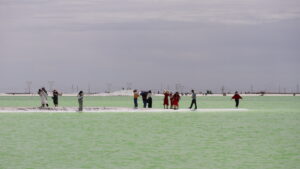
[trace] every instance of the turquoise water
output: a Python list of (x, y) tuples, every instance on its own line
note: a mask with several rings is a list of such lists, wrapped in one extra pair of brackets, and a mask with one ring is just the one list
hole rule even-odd
[[(152, 113), (64, 113), (0, 113), (0, 168), (6, 169), (41, 168), (45, 169), (60, 168), (72, 169), (77, 168), (127, 168), (148, 169), (159, 168), (170, 169), (176, 168), (180, 169), (217, 168), (227, 169), (238, 168), (244, 169), (253, 168), (271, 169), (278, 168), (298, 168), (300, 155), (300, 97), (246, 97), (241, 103), (241, 108), (249, 108), (248, 112), (220, 112)], [(87, 97), (84, 105), (93, 106), (118, 106), (132, 107), (131, 97)], [(198, 102), (200, 108), (232, 108), (234, 104), (229, 97), (199, 97)], [(0, 107), (9, 106), (39, 106), (39, 97), (0, 97)], [(60, 103), (64, 106), (76, 106), (77, 102), (75, 97), (62, 97)], [(181, 107), (188, 107), (190, 97), (182, 99)], [(154, 106), (161, 107), (162, 98), (156, 96)]]

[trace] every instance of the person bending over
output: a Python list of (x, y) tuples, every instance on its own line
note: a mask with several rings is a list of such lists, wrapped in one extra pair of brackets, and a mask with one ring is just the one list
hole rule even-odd
[(146, 108), (147, 108), (147, 98), (148, 92), (144, 91), (143, 90), (140, 94), (142, 97), (143, 103), (143, 107)]

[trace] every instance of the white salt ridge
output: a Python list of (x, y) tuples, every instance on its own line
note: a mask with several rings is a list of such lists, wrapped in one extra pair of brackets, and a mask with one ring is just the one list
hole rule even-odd
[[(84, 112), (93, 112), (97, 113), (97, 112), (101, 113), (108, 112), (129, 112), (129, 113), (146, 112), (153, 113), (158, 112), (156, 113), (163, 112), (171, 112), (169, 113), (176, 112), (225, 112), (248, 111), (248, 109), (235, 109), (237, 108), (231, 109), (227, 109), (229, 108), (223, 109), (220, 108), (216, 109), (199, 109), (195, 110), (185, 109), (180, 109), (176, 110), (170, 109), (150, 109), (146, 108), (146, 109), (142, 108), (136, 109), (132, 108), (120, 107), (85, 107), (83, 111)], [(0, 113), (51, 113), (72, 113), (77, 112), (78, 108), (76, 107), (65, 107), (47, 108), (27, 107), (1, 107), (0, 109)]]
[(94, 96), (132, 96), (133, 94), (133, 90), (119, 90), (121, 91), (116, 91), (109, 93), (104, 93), (94, 94)]

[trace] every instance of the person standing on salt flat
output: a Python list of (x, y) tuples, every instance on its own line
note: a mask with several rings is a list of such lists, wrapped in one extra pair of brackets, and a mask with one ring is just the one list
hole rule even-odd
[(169, 95), (170, 99), (170, 109), (173, 109), (174, 105), (174, 95), (171, 91)]
[(231, 98), (234, 99), (236, 104), (236, 108), (240, 107), (239, 106), (239, 100), (242, 99), (244, 99), (239, 95), (238, 91), (236, 91), (234, 96)]
[(138, 99), (139, 95), (137, 90), (135, 90), (133, 91), (134, 95), (134, 108), (137, 109), (138, 107)]
[(63, 95), (61, 94), (63, 93), (59, 93), (57, 90), (53, 90), (53, 97), (52, 97), (54, 105), (56, 108), (58, 105), (58, 97)]
[(174, 110), (175, 110), (179, 109), (179, 106), (180, 96), (178, 92), (176, 92), (173, 96), (173, 106)]
[(44, 107), (44, 104), (42, 96), (42, 90), (40, 89), (38, 90), (38, 94), (40, 97), (41, 104), (40, 108)]
[(148, 108), (152, 108), (152, 92), (150, 89), (147, 94), (147, 98)]
[(48, 107), (49, 106), (48, 103), (47, 99), (48, 95), (48, 94), (45, 88), (41, 88), (43, 89), (39, 89), (38, 93), (40, 97), (41, 101), (41, 108), (44, 108), (46, 105)]
[(165, 91), (164, 94), (164, 102), (163, 106), (164, 104), (164, 109), (168, 109), (169, 103), (169, 97), (170, 95), (168, 91)]
[(49, 107), (48, 102), (48, 92), (47, 91), (43, 86), (42, 91), (44, 91), (44, 96), (46, 101), (45, 102), (47, 107)]
[(78, 111), (81, 112), (83, 111), (83, 99), (84, 95), (83, 91), (80, 91), (77, 96), (79, 105), (79, 107)]
[(193, 110), (197, 110), (197, 105), (196, 96), (196, 92), (195, 94), (194, 90), (191, 90), (192, 94), (192, 101), (190, 106), (189, 109), (192, 109), (193, 105), (195, 105), (195, 109)]

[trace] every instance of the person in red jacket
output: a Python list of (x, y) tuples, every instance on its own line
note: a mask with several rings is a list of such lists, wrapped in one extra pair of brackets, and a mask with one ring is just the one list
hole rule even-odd
[(169, 97), (170, 95), (168, 91), (165, 91), (164, 94), (164, 102), (163, 106), (164, 104), (164, 109), (168, 109), (169, 105)]
[(234, 97), (233, 95), (232, 99), (234, 99), (236, 104), (236, 108), (238, 108), (239, 104), (239, 100), (242, 99), (243, 99), (236, 90)]
[(180, 109), (179, 108), (179, 106), (180, 96), (178, 92), (176, 92), (173, 97), (173, 106), (174, 110)]
[(174, 96), (172, 92), (169, 93), (170, 103), (170, 109), (173, 109), (174, 103)]

